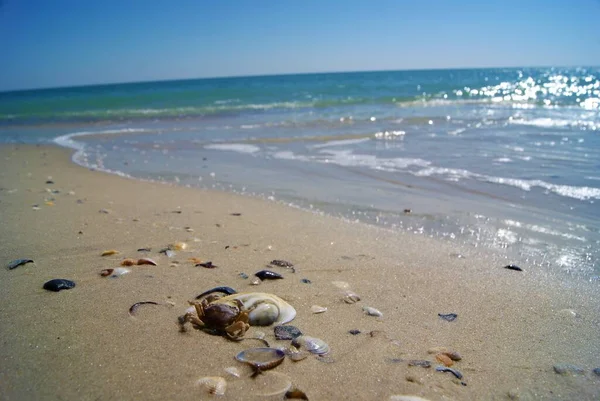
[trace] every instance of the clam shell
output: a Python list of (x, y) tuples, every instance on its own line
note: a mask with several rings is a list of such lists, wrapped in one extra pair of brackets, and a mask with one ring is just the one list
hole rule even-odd
[(376, 309), (371, 307), (365, 306), (364, 308), (363, 306), (363, 311), (368, 315), (370, 316), (381, 317), (383, 316), (382, 312)]
[(328, 353), (330, 349), (329, 345), (322, 340), (318, 338), (303, 335), (296, 338), (292, 341), (292, 345), (296, 347), (301, 347), (314, 354), (320, 355), (324, 355)]
[(271, 369), (282, 363), (285, 357), (285, 353), (281, 350), (275, 348), (263, 347), (253, 348), (240, 352), (235, 356), (236, 360), (247, 364), (260, 371)]
[[(239, 293), (220, 298), (216, 303), (229, 303), (233, 301), (240, 301), (245, 309), (251, 311), (249, 315), (250, 319), (250, 325), (265, 325), (273, 324), (280, 325), (289, 322), (295, 318), (296, 314), (296, 310), (287, 302), (275, 295), (267, 293), (253, 292), (248, 293)], [(272, 320), (270, 323), (266, 324), (266, 320)], [(277, 317), (273, 314), (277, 310)]]
[(33, 263), (35, 262), (31, 259), (17, 259), (12, 261), (7, 265), (7, 267), (10, 271), (11, 270), (28, 263)]
[(197, 384), (203, 386), (209, 394), (217, 395), (221, 396), (224, 395), (227, 387), (227, 382), (223, 377), (215, 376), (211, 376), (207, 377), (200, 378), (197, 382)]

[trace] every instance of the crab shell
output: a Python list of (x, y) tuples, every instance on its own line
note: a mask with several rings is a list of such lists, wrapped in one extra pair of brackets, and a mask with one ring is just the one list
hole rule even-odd
[(275, 295), (267, 293), (252, 292), (248, 293), (238, 293), (223, 297), (210, 304), (229, 304), (241, 302), (244, 310), (249, 310), (249, 324), (253, 326), (267, 326), (273, 324), (279, 325), (292, 321), (296, 315), (296, 310), (288, 303), (279, 297)]

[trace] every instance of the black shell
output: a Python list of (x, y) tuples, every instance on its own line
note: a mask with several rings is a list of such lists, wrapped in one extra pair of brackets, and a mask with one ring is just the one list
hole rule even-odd
[(518, 266), (513, 264), (510, 264), (503, 267), (506, 269), (517, 271), (523, 271), (523, 269)]
[(455, 320), (458, 316), (457, 314), (453, 313), (450, 313), (446, 314), (438, 314), (438, 316), (444, 320), (448, 321), (450, 322)]
[(231, 295), (237, 293), (237, 291), (230, 287), (222, 286), (220, 287), (216, 287), (206, 291), (195, 297), (197, 298), (194, 299), (200, 299), (207, 295), (218, 292), (219, 293), (223, 293), (229, 295)]
[(284, 279), (283, 278), (283, 276), (275, 272), (268, 270), (262, 270), (254, 274), (256, 276), (262, 280)]
[(292, 340), (303, 334), (297, 327), (290, 325), (280, 325), (274, 327), (274, 333), (277, 340)]
[(7, 265), (7, 267), (10, 271), (11, 270), (22, 265), (24, 265), (28, 263), (33, 263), (35, 262), (31, 259), (17, 259), (12, 261)]
[(75, 282), (65, 279), (53, 279), (43, 284), (43, 288), (47, 290), (57, 292), (62, 290), (74, 288), (75, 286)]

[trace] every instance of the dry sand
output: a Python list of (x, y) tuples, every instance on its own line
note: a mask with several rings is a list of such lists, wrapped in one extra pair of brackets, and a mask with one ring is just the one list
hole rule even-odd
[[(233, 379), (223, 369), (242, 365), (233, 358), (241, 350), (260, 345), (254, 340), (234, 342), (193, 329), (180, 333), (176, 321), (197, 294), (212, 287), (226, 285), (241, 291), (270, 292), (286, 299), (298, 310), (293, 324), (307, 334), (326, 340), (333, 351), (325, 361), (312, 356), (297, 363), (288, 359), (273, 371), (283, 375), (260, 378), (288, 378), (312, 400), (386, 400), (395, 395), (415, 395), (431, 400), (599, 400), (600, 378), (591, 371), (600, 366), (600, 300), (597, 283), (573, 283), (538, 273), (524, 265), (524, 273), (503, 269), (506, 259), (415, 235), (401, 234), (303, 211), (273, 202), (230, 194), (138, 181), (87, 170), (71, 163), (69, 151), (53, 147), (5, 146), (0, 149), (0, 253), (4, 265), (15, 258), (32, 258), (36, 263), (0, 271), (0, 400), (146, 400), (251, 399), (258, 390), (250, 378)], [(407, 359), (435, 359), (426, 351), (435, 346), (447, 346), (463, 355), (455, 367), (464, 374), (463, 382), (431, 368), (408, 367)], [(117, 278), (100, 277), (100, 270), (117, 267), (123, 258), (142, 256), (136, 249), (149, 246), (158, 266), (134, 266), (131, 273)], [(286, 278), (251, 286), (252, 275), (274, 259), (285, 259), (297, 265), (296, 273), (274, 266)], [(208, 396), (196, 382), (203, 376), (225, 376), (230, 384), (224, 397)], [(62, 277), (76, 281), (76, 288), (56, 293), (41, 289), (45, 281)], [(334, 281), (345, 281), (363, 299), (355, 304), (344, 304)], [(573, 364), (586, 370), (582, 375), (559, 375), (552, 370), (557, 363)], [(157, 251), (176, 241), (184, 241), (190, 246), (169, 259)], [(130, 306), (137, 301), (156, 301), (163, 305), (142, 307), (134, 318), (127, 313)], [(274, 339), (272, 328), (251, 328), (247, 336), (262, 330), (273, 346), (287, 345)], [(220, 267), (206, 270), (187, 261), (190, 256), (213, 262)], [(384, 313), (381, 318), (366, 316), (361, 307), (372, 306)], [(452, 322), (443, 321), (437, 313), (457, 312), (458, 318)], [(311, 314), (312, 304), (329, 308), (324, 314)], [(100, 257), (102, 250), (119, 249), (120, 255)], [(348, 333), (352, 328), (362, 331), (357, 336)]]

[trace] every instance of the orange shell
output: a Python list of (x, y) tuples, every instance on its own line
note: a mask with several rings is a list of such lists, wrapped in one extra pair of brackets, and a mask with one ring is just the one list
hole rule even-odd
[(440, 353), (435, 356), (437, 361), (438, 361), (447, 367), (449, 367), (453, 365), (455, 363), (447, 355), (443, 354)]
[(127, 258), (128, 259), (124, 259), (120, 264), (122, 266), (132, 266), (137, 264), (137, 261), (133, 259)]
[(148, 265), (157, 266), (157, 263), (153, 260), (149, 258), (141, 258), (137, 260), (137, 265)]

